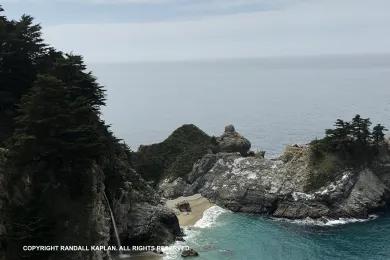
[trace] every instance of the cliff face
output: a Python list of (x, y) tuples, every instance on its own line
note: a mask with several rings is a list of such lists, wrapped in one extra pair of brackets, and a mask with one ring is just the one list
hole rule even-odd
[(174, 241), (176, 237), (181, 235), (181, 232), (176, 215), (170, 210), (162, 205), (160, 196), (145, 181), (129, 164), (130, 157), (121, 150), (114, 158), (110, 158), (108, 162), (109, 166), (106, 172), (106, 185), (107, 195), (111, 203), (116, 220), (120, 237), (123, 245), (166, 245)]
[(4, 173), (5, 175), (4, 169), (6, 153), (6, 149), (0, 148), (0, 189), (1, 193), (0, 200), (0, 258), (1, 260), (5, 260), (5, 243), (4, 245), (6, 232), (5, 221), (5, 210), (7, 197), (7, 193), (5, 192)]
[[(103, 251), (81, 252), (59, 252), (31, 253), (21, 252), (21, 246), (32, 243), (46, 245), (58, 244), (63, 245), (117, 245), (107, 202), (104, 197), (104, 192), (106, 193), (116, 221), (120, 236), (122, 245), (167, 245), (173, 242), (181, 233), (177, 218), (173, 212), (163, 206), (160, 202), (160, 198), (150, 186), (134, 171), (129, 163), (126, 151), (120, 149), (112, 157), (103, 162), (95, 163), (85, 172), (81, 174), (79, 181), (83, 183), (82, 190), (77, 197), (73, 197), (65, 185), (56, 182), (46, 184), (46, 190), (37, 197), (35, 190), (39, 184), (32, 181), (33, 177), (28, 175), (11, 185), (3, 182), (6, 169), (4, 156), (0, 156), (0, 185), (2, 196), (0, 202), (0, 228), (1, 242), (0, 259), (21, 259), (22, 254), (29, 259), (49, 259), (96, 260), (111, 259), (110, 255)], [(6, 221), (17, 221), (29, 225), (33, 233), (26, 232), (26, 229), (22, 228), (15, 230), (15, 226)], [(19, 213), (25, 212), (27, 218), (31, 212), (25, 208), (32, 205), (37, 208), (33, 211), (31, 222), (24, 219), (24, 215)], [(14, 239), (8, 235), (21, 234), (26, 234), (20, 239)], [(9, 189), (10, 193), (3, 193)], [(44, 224), (49, 225), (45, 229)], [(4, 148), (0, 152), (5, 152)]]
[(388, 157), (389, 151), (385, 151), (383, 156), (375, 163), (369, 167), (351, 168), (341, 168), (334, 174), (334, 178), (318, 188), (307, 190), (314, 180), (315, 172), (310, 162), (309, 147), (290, 146), (280, 158), (271, 160), (255, 156), (244, 157), (238, 153), (210, 153), (195, 163), (193, 169), (183, 178), (177, 179), (172, 182), (165, 181), (160, 186), (161, 191), (164, 196), (169, 197), (199, 193), (221, 206), (234, 211), (263, 214), (292, 219), (309, 217), (314, 218), (329, 217), (327, 218), (353, 217), (366, 218), (369, 214), (385, 208), (390, 201), (390, 188), (389, 184), (390, 174), (390, 161)]
[(1, 238), (2, 245), (2, 252), (6, 259), (92, 259), (110, 259), (106, 252), (28, 252), (21, 249), (25, 245), (107, 245), (110, 239), (110, 223), (103, 198), (104, 186), (104, 174), (99, 165), (94, 164), (81, 175), (80, 180), (83, 184), (83, 190), (75, 198), (66, 186), (57, 182), (37, 181), (38, 172), (28, 172), (21, 174), (21, 177), (16, 179), (8, 175), (16, 173), (11, 171), (5, 163), (1, 169), (3, 177), (6, 181), (1, 188), (2, 194), (6, 194), (2, 199), (2, 209), (1, 216), (4, 220), (4, 231)]

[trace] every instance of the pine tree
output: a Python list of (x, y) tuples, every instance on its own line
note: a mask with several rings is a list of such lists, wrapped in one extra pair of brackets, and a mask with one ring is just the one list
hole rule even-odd
[(105, 105), (105, 96), (103, 87), (96, 82), (96, 78), (93, 76), (91, 72), (86, 72), (86, 67), (81, 56), (77, 55), (69, 54), (57, 53), (51, 53), (54, 57), (53, 62), (54, 65), (46, 69), (48, 73), (60, 79), (66, 84), (72, 88), (73, 93), (74, 97), (82, 96), (85, 100), (86, 104), (90, 106), (94, 111), (99, 112), (99, 107)]
[(15, 116), (17, 104), (20, 100), (21, 96), (31, 88), (32, 84), (35, 79), (38, 72), (38, 63), (48, 50), (41, 37), (41, 27), (33, 22), (33, 18), (25, 15), (19, 21), (7, 20), (4, 16), (0, 16), (0, 142), (9, 137), (13, 130), (13, 117)]
[(73, 86), (69, 86), (60, 80), (52, 76), (47, 75), (43, 76), (39, 76), (28, 94), (23, 97), (20, 106), (19, 115), (16, 119), (16, 130), (13, 138), (14, 142), (12, 151), (19, 162), (27, 163), (36, 160), (43, 160), (53, 162), (60, 162), (65, 163), (77, 161), (90, 160), (98, 157), (101, 153), (103, 144), (99, 128), (101, 124), (96, 113), (87, 101), (89, 99), (82, 96), (78, 96)]
[(357, 114), (352, 120), (351, 127), (352, 125), (352, 134), (356, 141), (361, 144), (367, 144), (370, 140), (371, 133), (369, 129), (371, 125), (370, 119), (369, 118), (363, 119), (365, 118), (361, 118), (361, 116)]
[(377, 124), (377, 125), (373, 127), (372, 136), (374, 144), (377, 145), (378, 145), (385, 141), (384, 140), (385, 135), (384, 132), (389, 130), (385, 128), (385, 127), (380, 124)]

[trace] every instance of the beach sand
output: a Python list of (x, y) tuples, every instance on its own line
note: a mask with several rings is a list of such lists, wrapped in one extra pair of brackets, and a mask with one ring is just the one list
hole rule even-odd
[[(213, 206), (215, 204), (213, 204), (207, 199), (203, 197), (199, 194), (195, 194), (195, 195), (184, 197), (179, 197), (175, 199), (166, 201), (166, 206), (174, 210), (178, 218), (181, 227), (190, 226), (194, 225), (198, 220), (202, 218), (204, 211)], [(188, 201), (190, 205), (191, 209), (191, 212), (181, 212), (176, 208), (176, 204), (184, 200)]]

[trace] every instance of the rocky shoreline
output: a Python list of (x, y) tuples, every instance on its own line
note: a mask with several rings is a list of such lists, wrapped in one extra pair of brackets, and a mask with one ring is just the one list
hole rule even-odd
[[(164, 197), (173, 198), (180, 196), (189, 196), (198, 193), (218, 205), (233, 211), (268, 215), (279, 218), (298, 219), (310, 218), (317, 219), (325, 217), (330, 219), (347, 218), (368, 218), (370, 214), (382, 211), (389, 205), (390, 193), (390, 159), (388, 150), (383, 154), (374, 167), (355, 168), (345, 168), (331, 181), (317, 189), (308, 191), (307, 187), (312, 171), (310, 167), (309, 147), (296, 145), (287, 147), (283, 155), (275, 159), (267, 159), (255, 154), (251, 154), (247, 140), (237, 133), (233, 133), (234, 127), (228, 126), (223, 136), (231, 136), (229, 150), (220, 149), (218, 153), (208, 153), (195, 163), (191, 172), (186, 175), (173, 180), (167, 179), (161, 181), (159, 185), (160, 192)], [(222, 136), (216, 140), (223, 140)], [(219, 147), (225, 148), (225, 144)]]
[[(288, 146), (283, 155), (274, 159), (264, 158), (264, 152), (255, 153), (250, 150), (250, 142), (235, 131), (234, 127), (228, 126), (221, 137), (210, 137), (194, 126), (188, 125), (180, 128), (168, 139), (170, 143), (154, 144), (152, 149), (145, 145), (137, 154), (129, 154), (120, 146), (109, 161), (91, 166), (91, 191), (89, 201), (93, 211), (87, 214), (89, 221), (95, 225), (91, 228), (101, 236), (97, 242), (102, 245), (113, 244), (115, 240), (111, 221), (108, 216), (108, 207), (110, 204), (117, 224), (120, 241), (124, 245), (168, 245), (183, 238), (181, 227), (194, 225), (203, 215), (204, 211), (214, 205), (236, 212), (259, 214), (283, 219), (302, 220), (309, 218), (315, 220), (349, 218), (364, 219), (387, 208), (390, 201), (390, 154), (388, 150), (382, 152), (375, 164), (370, 167), (352, 168), (344, 168), (330, 181), (319, 187), (308, 189), (313, 171), (310, 164), (310, 148), (306, 145), (298, 145)], [(137, 162), (133, 159), (142, 158), (143, 162), (148, 162), (151, 155), (158, 164), (152, 164), (137, 168)], [(145, 175), (145, 170), (153, 169), (157, 165), (164, 165), (165, 170), (160, 172), (162, 176), (153, 176), (153, 170)], [(189, 157), (194, 163), (187, 172), (182, 170), (180, 162)], [(11, 195), (4, 192), (2, 203), (14, 198), (23, 198), (18, 192)], [(0, 172), (5, 170), (6, 156), (0, 156)], [(201, 136), (202, 148), (196, 146), (197, 135)], [(1, 234), (8, 233), (2, 221), (0, 227)], [(159, 154), (164, 153), (164, 161), (154, 155), (154, 150)], [(95, 259), (111, 259), (106, 255), (97, 255)], [(109, 205), (103, 199), (103, 190), (107, 195)], [(0, 154), (4, 155), (8, 151), (1, 149)], [(6, 185), (0, 178), (0, 186)], [(160, 258), (154, 255), (149, 257)], [(146, 177), (152, 176), (153, 180)]]

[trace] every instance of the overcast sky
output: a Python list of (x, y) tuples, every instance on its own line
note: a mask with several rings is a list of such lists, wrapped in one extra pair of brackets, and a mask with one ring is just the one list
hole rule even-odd
[(6, 15), (14, 19), (25, 13), (31, 14), (44, 28), (44, 36), (47, 41), (59, 49), (84, 55), (88, 62), (116, 62), (166, 60), (182, 60), (251, 57), (344, 54), (390, 53), (390, 0), (385, 0), (2, 0), (1, 2), (6, 11)]

